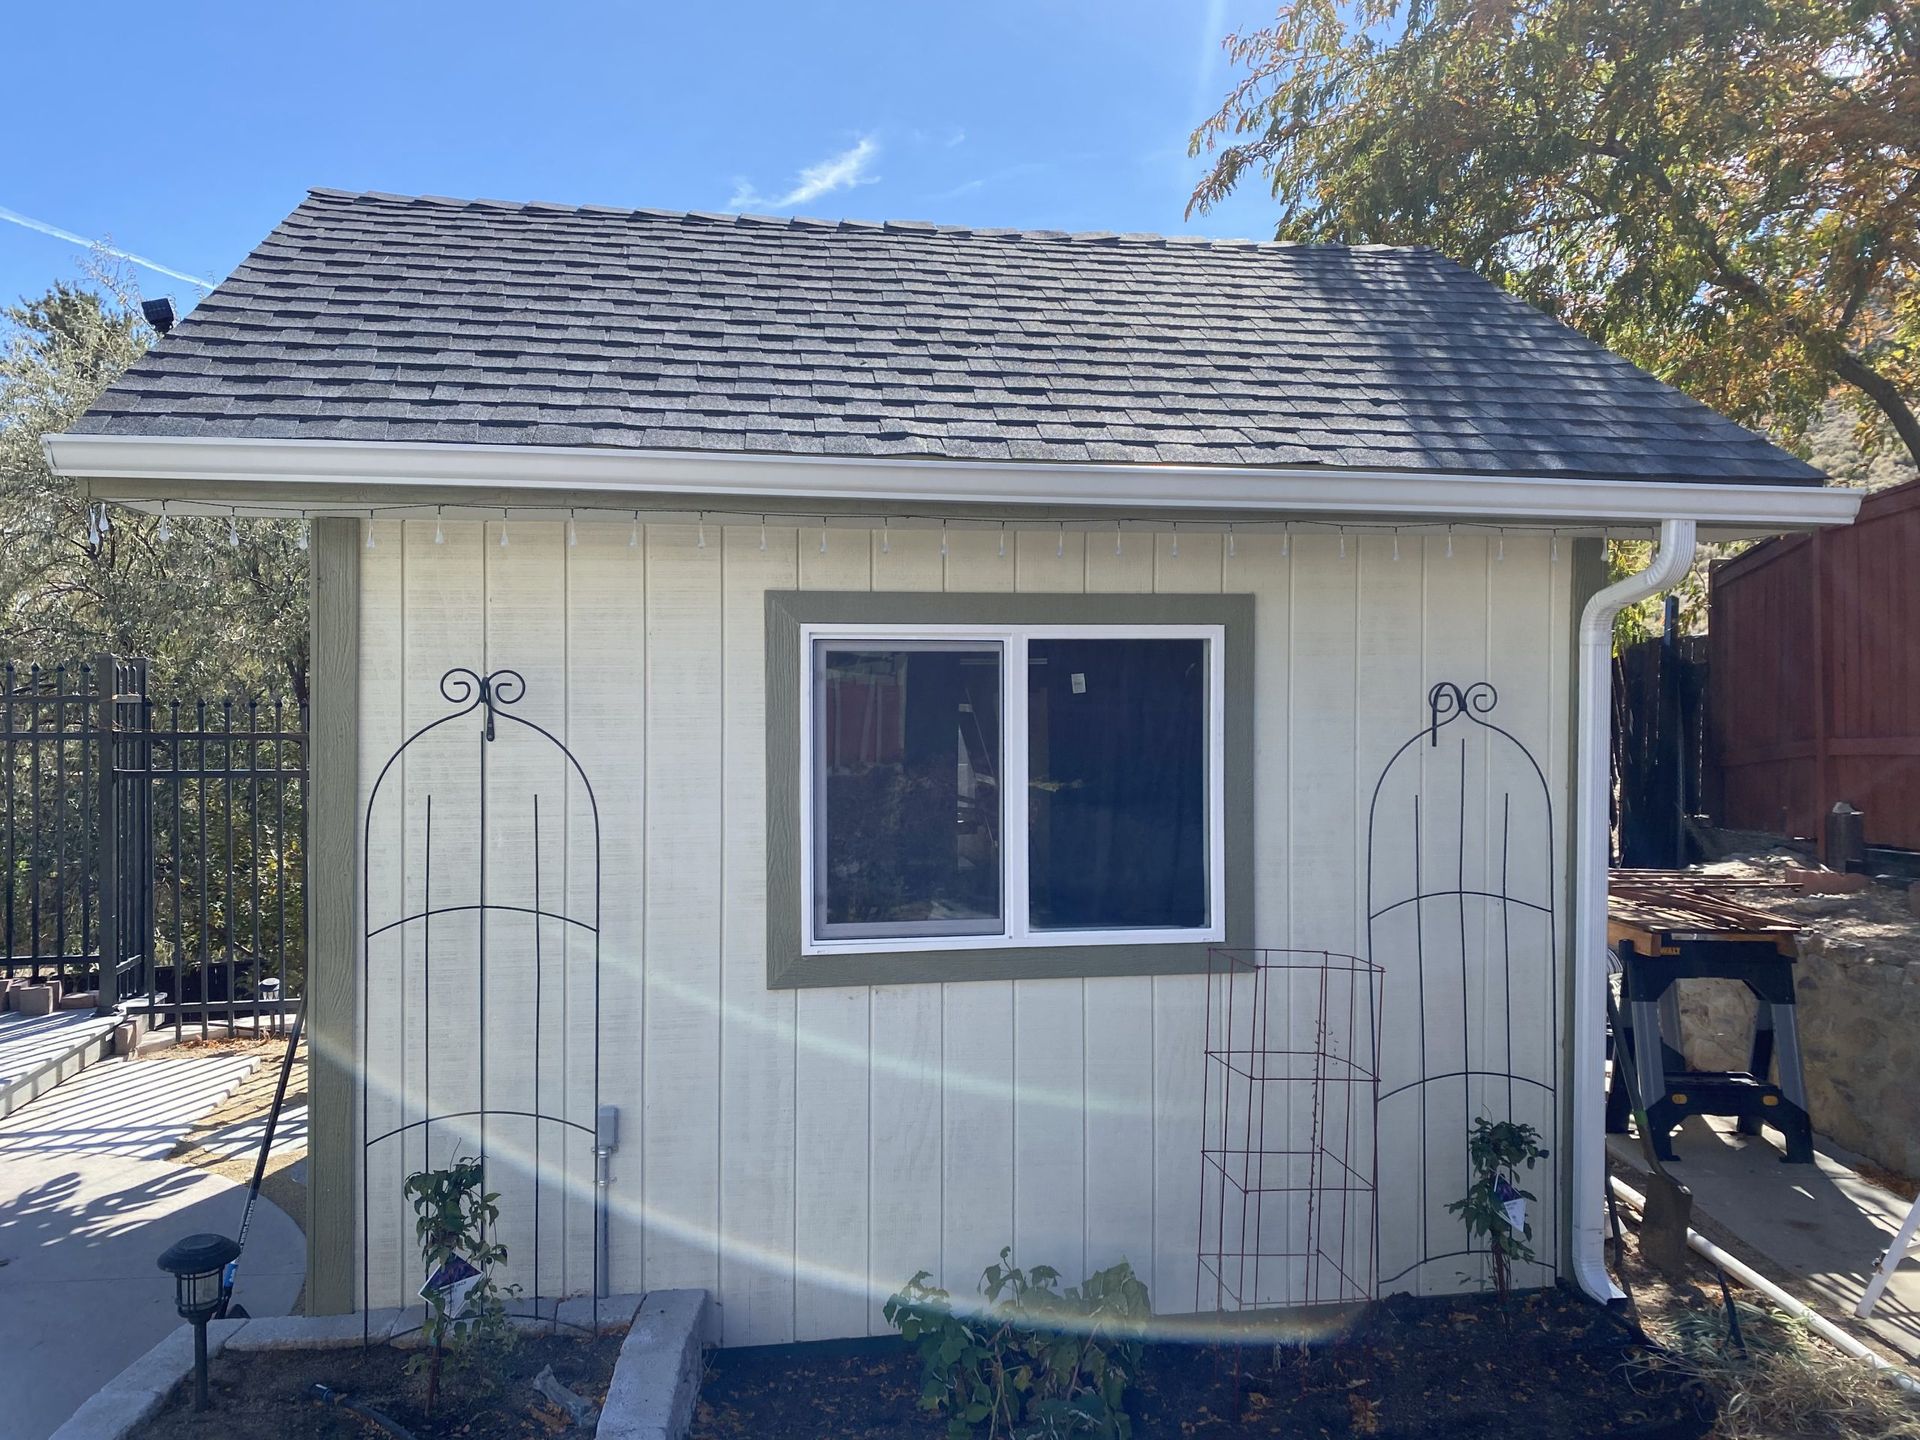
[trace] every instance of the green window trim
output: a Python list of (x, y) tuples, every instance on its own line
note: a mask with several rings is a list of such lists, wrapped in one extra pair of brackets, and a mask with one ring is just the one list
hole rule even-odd
[(1220, 625), (1224, 630), (1223, 796), (1225, 841), (1225, 947), (1251, 944), (1253, 905), (1253, 794), (1254, 598), (1249, 595), (1096, 595), (769, 591), (766, 600), (767, 832), (767, 956), (769, 989), (993, 980), (1202, 973), (1208, 966), (1209, 943), (1091, 944), (978, 949), (878, 951), (821, 955), (803, 954), (802, 911), (804, 853), (800, 791), (808, 777), (802, 743), (801, 627), (814, 624), (889, 625)]

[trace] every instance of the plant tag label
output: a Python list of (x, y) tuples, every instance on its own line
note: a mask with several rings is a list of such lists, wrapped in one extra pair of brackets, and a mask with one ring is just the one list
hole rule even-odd
[(431, 1274), (418, 1292), (421, 1298), (431, 1303), (439, 1296), (442, 1310), (448, 1319), (456, 1318), (464, 1308), (471, 1293), (481, 1277), (479, 1271), (463, 1257), (454, 1255)]
[(1071, 675), (1071, 689), (1073, 694), (1082, 695), (1086, 693), (1086, 675), (1082, 672), (1076, 672)]
[(1502, 1207), (1506, 1222), (1511, 1232), (1517, 1235), (1524, 1235), (1526, 1228), (1526, 1198), (1504, 1177), (1497, 1177), (1494, 1188), (1494, 1196)]

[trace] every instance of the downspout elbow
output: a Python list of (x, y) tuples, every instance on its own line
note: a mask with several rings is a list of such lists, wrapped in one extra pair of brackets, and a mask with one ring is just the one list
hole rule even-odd
[(1604, 1304), (1619, 1296), (1604, 1265), (1604, 1209), (1606, 1177), (1604, 1122), (1604, 987), (1607, 982), (1607, 889), (1610, 854), (1609, 825), (1612, 625), (1622, 607), (1674, 587), (1691, 568), (1697, 547), (1696, 523), (1691, 520), (1663, 520), (1656, 551), (1647, 568), (1600, 590), (1587, 602), (1581, 617), (1578, 638), (1575, 837), (1573, 873), (1571, 1119), (1571, 1259), (1575, 1279), (1585, 1293)]

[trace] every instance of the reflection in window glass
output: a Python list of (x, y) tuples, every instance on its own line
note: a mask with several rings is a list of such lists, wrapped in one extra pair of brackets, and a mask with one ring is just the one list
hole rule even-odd
[(1029, 843), (1030, 925), (1035, 929), (1133, 929), (1207, 926), (1207, 648), (1201, 639), (1033, 639), (1029, 647)]
[(815, 646), (815, 930), (822, 938), (889, 935), (996, 933), (1001, 927), (1001, 646), (983, 642), (860, 643), (843, 647), (823, 641)]

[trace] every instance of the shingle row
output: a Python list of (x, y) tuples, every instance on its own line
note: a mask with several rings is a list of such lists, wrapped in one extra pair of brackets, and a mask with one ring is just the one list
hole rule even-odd
[(806, 454), (1369, 468), (1816, 483), (1817, 472), (1427, 249), (1311, 246), (579, 208), (316, 191), (181, 325), (111, 389), (75, 428), (98, 433), (521, 444)]

